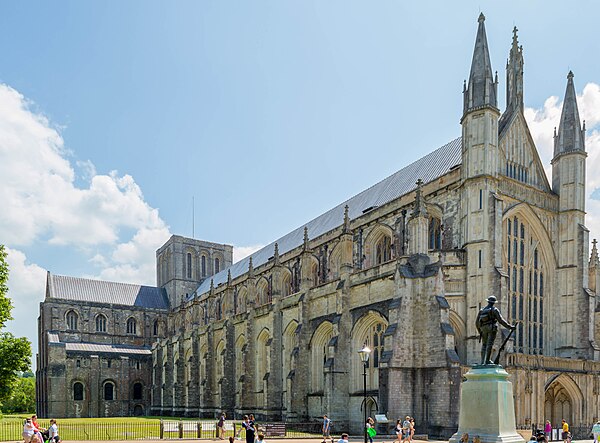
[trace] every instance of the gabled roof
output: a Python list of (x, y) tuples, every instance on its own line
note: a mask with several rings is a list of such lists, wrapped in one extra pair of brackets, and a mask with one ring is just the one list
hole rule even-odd
[(409, 165), (369, 188), (273, 242), (258, 251), (216, 274), (212, 278), (208, 278), (198, 287), (197, 296), (210, 291), (211, 279), (217, 285), (227, 282), (228, 271), (232, 272), (230, 277), (235, 278), (247, 272), (250, 258), (252, 256), (253, 266), (257, 267), (265, 263), (274, 255), (274, 243), (278, 243), (279, 253), (283, 254), (303, 244), (304, 227), (307, 226), (309, 238), (315, 238), (341, 225), (344, 218), (344, 208), (348, 204), (350, 220), (355, 219), (363, 215), (367, 209), (381, 206), (415, 189), (417, 180), (421, 179), (426, 184), (444, 175), (462, 162), (462, 139), (459, 137)]
[(82, 343), (70, 343), (68, 341), (65, 345), (66, 351), (89, 353), (110, 353), (122, 355), (151, 355), (152, 353), (151, 349), (146, 347), (112, 344)]
[(169, 309), (169, 304), (165, 290), (155, 287), (132, 284), (112, 282), (48, 274), (47, 285), (47, 297), (60, 299), (98, 303), (106, 303), (157, 309)]

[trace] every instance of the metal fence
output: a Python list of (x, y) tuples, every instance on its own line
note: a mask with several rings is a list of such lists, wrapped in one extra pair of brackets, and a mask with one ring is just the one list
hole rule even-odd
[[(141, 420), (121, 421), (97, 421), (90, 419), (90, 424), (72, 423), (58, 419), (59, 433), (62, 440), (87, 440), (91, 441), (106, 440), (170, 439), (214, 439), (217, 435), (216, 421), (172, 420), (150, 420), (146, 422)], [(290, 438), (307, 438), (320, 436), (321, 423), (270, 423), (257, 423), (258, 431), (267, 437)], [(11, 420), (0, 420), (0, 441), (18, 441), (22, 439), (23, 421), (18, 419)], [(240, 422), (226, 421), (224, 438), (239, 435), (242, 440), (246, 437)], [(48, 420), (39, 420), (40, 427), (49, 428)]]
[[(579, 424), (581, 425), (575, 425), (569, 426), (569, 430), (571, 434), (573, 440), (579, 440), (592, 439), (593, 435), (591, 431), (593, 425)], [(562, 428), (561, 427), (557, 428), (553, 428), (550, 438), (550, 441), (562, 441)], [(530, 426), (532, 432), (537, 431), (535, 429), (544, 430), (544, 424), (538, 425), (534, 424)], [(526, 426), (517, 428), (524, 429), (529, 428)]]

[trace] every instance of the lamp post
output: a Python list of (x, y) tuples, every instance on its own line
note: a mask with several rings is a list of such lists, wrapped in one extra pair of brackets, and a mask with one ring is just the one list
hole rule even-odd
[(364, 397), (363, 395), (364, 419), (363, 423), (364, 429), (364, 443), (367, 443), (367, 429), (366, 425), (367, 419), (367, 408), (366, 410), (367, 402), (367, 393), (366, 386), (367, 374), (366, 370), (371, 350), (366, 344), (359, 352), (360, 359), (363, 364), (363, 389)]

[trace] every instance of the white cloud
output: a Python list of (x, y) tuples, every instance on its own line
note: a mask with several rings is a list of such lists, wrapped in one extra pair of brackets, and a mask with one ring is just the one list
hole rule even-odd
[[(595, 172), (600, 170), (600, 86), (594, 83), (588, 83), (583, 89), (583, 93), (577, 96), (580, 118), (586, 121), (587, 130), (586, 139), (586, 150), (588, 154), (587, 163), (586, 188), (586, 225), (590, 230), (590, 238), (596, 238), (600, 237), (600, 200), (591, 197), (594, 192), (600, 188), (600, 175)], [(553, 155), (553, 140), (554, 128), (559, 126), (562, 103), (557, 97), (553, 96), (548, 98), (541, 109), (525, 108), (525, 116), (549, 178), (551, 182), (551, 167), (550, 162)]]
[[(10, 295), (15, 304), (14, 319), (9, 325), (9, 330), (35, 341), (37, 336), (38, 303), (44, 299), (45, 272), (40, 266), (28, 262), (26, 256), (35, 251), (39, 262), (47, 266), (53, 265), (58, 254), (68, 254), (71, 262), (89, 263), (91, 277), (155, 285), (155, 250), (169, 238), (169, 228), (159, 215), (158, 210), (149, 206), (145, 201), (141, 190), (130, 175), (120, 175), (115, 171), (105, 174), (98, 174), (92, 162), (71, 160), (71, 152), (65, 148), (63, 139), (58, 128), (53, 126), (47, 118), (33, 109), (32, 103), (11, 87), (0, 84), (0, 199), (2, 206), (0, 213), (0, 241), (6, 245), (9, 252), (10, 274)], [(72, 275), (68, 268), (62, 266), (58, 273)]]
[(234, 246), (233, 251), (233, 262), (235, 263), (257, 251), (266, 246), (258, 244), (259, 245), (241, 246)]
[(39, 303), (43, 298), (45, 293), (46, 271), (37, 265), (29, 263), (27, 261), (26, 255), (21, 251), (7, 247), (7, 262), (9, 266), (9, 280), (8, 282), (9, 294), (13, 302), (14, 307), (12, 311), (13, 320), (7, 323), (7, 329), (17, 336), (21, 337), (26, 336), (32, 343), (32, 350), (34, 354), (37, 352), (37, 320), (39, 313)]

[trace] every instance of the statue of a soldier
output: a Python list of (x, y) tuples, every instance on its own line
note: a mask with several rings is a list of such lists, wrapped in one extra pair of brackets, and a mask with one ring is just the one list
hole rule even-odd
[(502, 316), (499, 310), (493, 305), (498, 301), (494, 295), (487, 298), (488, 305), (479, 311), (476, 321), (476, 327), (482, 341), (481, 356), (481, 365), (494, 364), (491, 358), (491, 354), (493, 346), (498, 331), (497, 322), (509, 329), (514, 330), (516, 326), (509, 324)]

